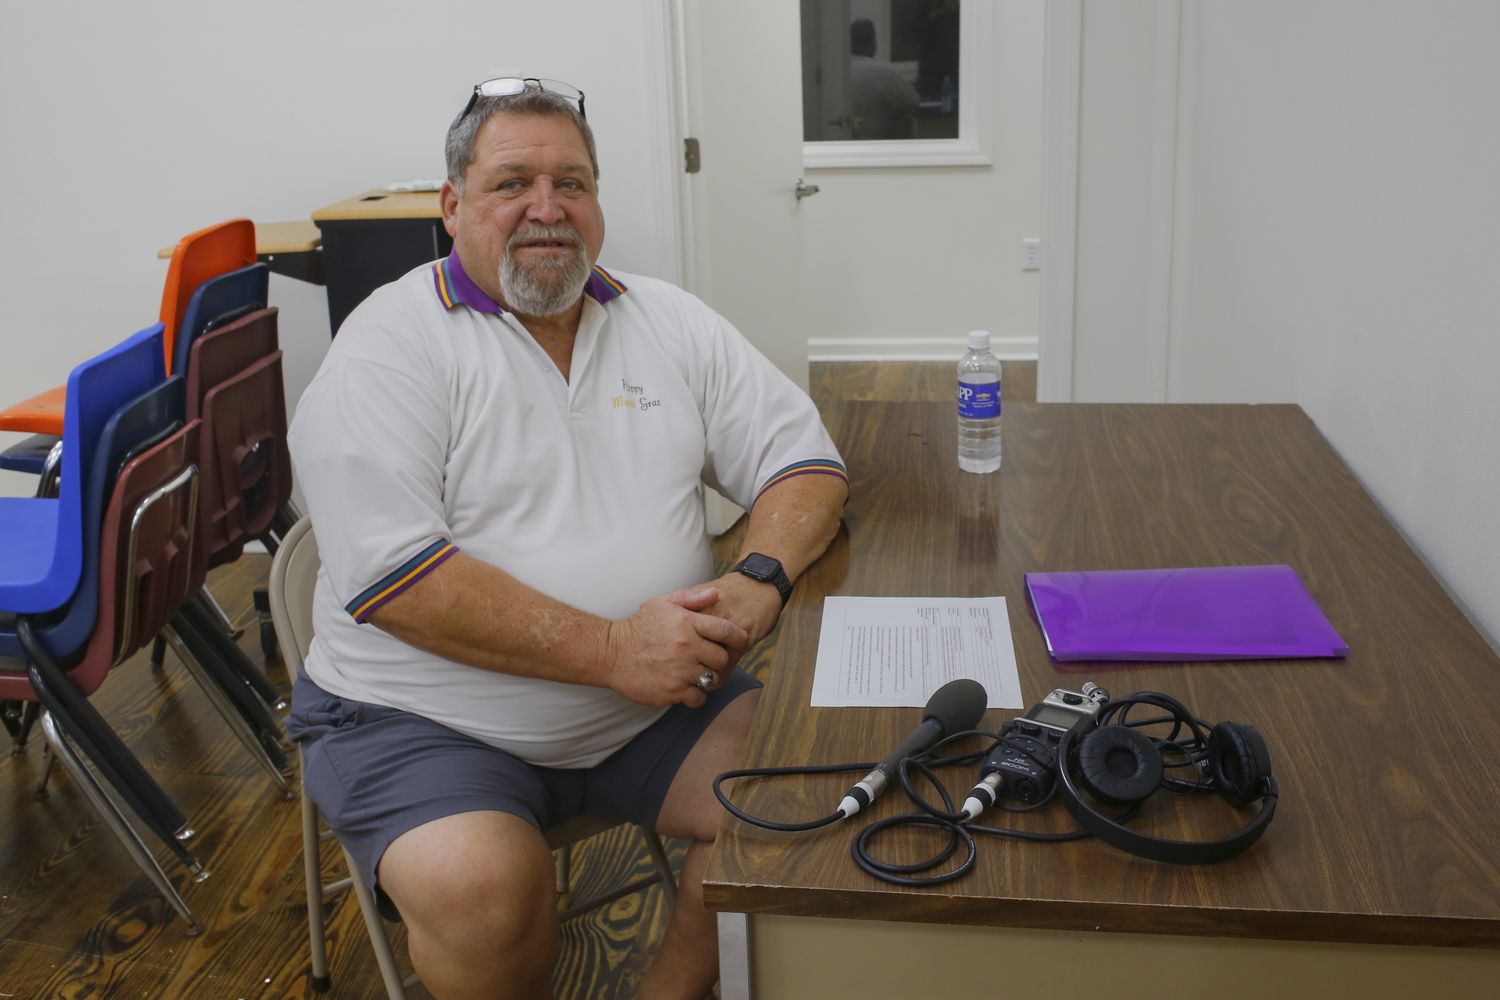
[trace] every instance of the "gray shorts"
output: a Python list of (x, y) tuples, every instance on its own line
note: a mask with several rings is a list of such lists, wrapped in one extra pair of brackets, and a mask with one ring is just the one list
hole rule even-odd
[(344, 699), (322, 690), (302, 671), (296, 677), (287, 734), (302, 747), (305, 791), (353, 858), (390, 919), (400, 919), (375, 880), (385, 848), (404, 833), (430, 821), (464, 812), (493, 810), (517, 815), (542, 830), (560, 824), (577, 815), (626, 820), (653, 830), (670, 784), (690, 751), (719, 712), (742, 693), (762, 685), (737, 667), (698, 709), (675, 705), (618, 751), (593, 768), (561, 769), (537, 766), (421, 716), (392, 708)]

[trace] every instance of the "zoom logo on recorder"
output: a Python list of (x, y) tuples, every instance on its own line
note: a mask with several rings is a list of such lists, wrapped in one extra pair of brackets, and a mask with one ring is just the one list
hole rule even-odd
[[(1142, 691), (1113, 701), (1106, 690), (1088, 682), (1079, 693), (1057, 689), (995, 733), (977, 729), (988, 702), (983, 687), (970, 679), (945, 684), (929, 700), (919, 728), (879, 763), (750, 769), (727, 772), (714, 779), (714, 792), (728, 811), (747, 823), (774, 830), (804, 831), (834, 824), (867, 807), (890, 784), (898, 782), (918, 811), (880, 819), (857, 832), (851, 845), (852, 858), (862, 869), (885, 881), (907, 885), (937, 885), (963, 877), (976, 863), (975, 833), (1048, 843), (1093, 836), (1127, 853), (1164, 863), (1201, 864), (1229, 860), (1255, 844), (1273, 819), (1279, 795), (1266, 742), (1253, 727), (1233, 722), (1207, 723), (1169, 695)], [(720, 788), (726, 779), (866, 771), (830, 816), (802, 823), (777, 822), (743, 813)], [(1175, 795), (1217, 793), (1238, 809), (1260, 801), (1258, 813), (1236, 832), (1212, 841), (1177, 840), (1149, 835), (1127, 827), (1145, 802), (1158, 792)], [(868, 848), (873, 837), (890, 827), (931, 826), (948, 832), (948, 844), (932, 858), (913, 864), (894, 864), (877, 859)], [(985, 825), (975, 822), (987, 809), (1030, 813), (1047, 805), (1058, 797), (1080, 828), (1066, 833), (1046, 833)], [(959, 811), (934, 769), (981, 762), (977, 782)], [(986, 746), (944, 757), (941, 750), (967, 738), (989, 740)], [(941, 807), (926, 800), (912, 783), (915, 771), (940, 794)], [(951, 870), (935, 875), (921, 874), (943, 866), (963, 844), (965, 859)], [(1117, 815), (1106, 815), (1098, 806), (1121, 807)], [(1156, 713), (1130, 718), (1133, 709)]]

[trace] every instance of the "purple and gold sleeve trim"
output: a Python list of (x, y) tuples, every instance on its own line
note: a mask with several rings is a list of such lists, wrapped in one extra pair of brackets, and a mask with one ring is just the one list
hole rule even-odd
[(776, 473), (762, 486), (755, 499), (757, 501), (770, 489), (780, 483), (795, 476), (810, 474), (823, 474), (836, 476), (844, 481), (847, 487), (849, 482), (846, 470), (839, 462), (828, 460), (810, 460), (788, 466)]
[(364, 623), (373, 612), (394, 597), (406, 590), (452, 555), (459, 551), (450, 541), (440, 540), (433, 543), (367, 589), (346, 605), (346, 610), (357, 623)]

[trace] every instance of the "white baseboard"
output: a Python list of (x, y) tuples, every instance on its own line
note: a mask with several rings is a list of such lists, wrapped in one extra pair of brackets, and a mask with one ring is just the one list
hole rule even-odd
[[(890, 361), (957, 361), (967, 350), (966, 336), (931, 336), (906, 338), (850, 337), (808, 338), (809, 362)], [(991, 352), (1001, 360), (1033, 360), (1037, 359), (1038, 337), (991, 337)]]

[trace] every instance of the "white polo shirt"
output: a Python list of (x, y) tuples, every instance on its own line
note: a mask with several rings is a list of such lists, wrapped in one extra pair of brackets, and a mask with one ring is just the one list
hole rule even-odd
[(588, 284), (568, 382), (516, 317), (504, 311), (464, 274), (456, 254), (378, 289), (348, 317), (298, 407), (289, 435), (296, 469), (323, 555), (313, 608), (316, 633), (305, 667), (318, 686), (340, 696), (412, 711), (542, 766), (585, 767), (597, 764), (658, 718), (664, 709), (636, 704), (607, 689), (514, 676), (461, 665), (417, 649), (366, 622), (368, 615), (459, 550), (499, 567), (522, 583), (579, 609), (611, 620), (629, 617), (644, 600), (711, 579), (712, 561), (696, 487), (700, 478), (746, 508), (768, 485), (803, 473), (845, 475), (811, 400), (725, 321), (693, 296), (659, 280), (595, 270)]

